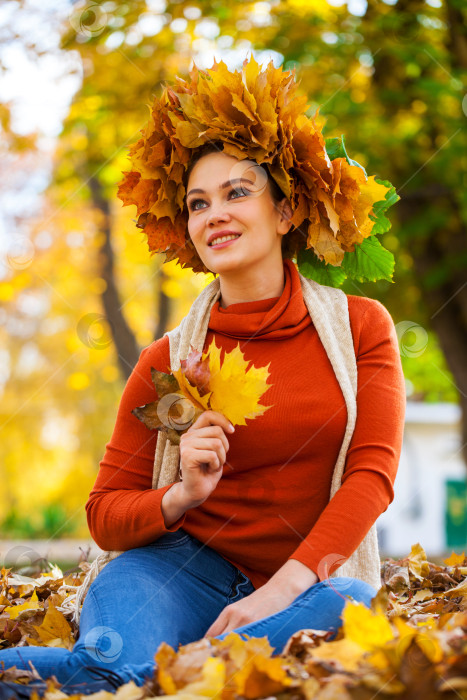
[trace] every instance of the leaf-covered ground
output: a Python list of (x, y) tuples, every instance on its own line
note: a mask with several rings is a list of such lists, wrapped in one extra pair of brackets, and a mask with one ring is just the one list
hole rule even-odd
[[(273, 651), (266, 638), (243, 640), (233, 632), (223, 640), (205, 639), (182, 646), (176, 651), (166, 644), (161, 644), (155, 655), (157, 666), (154, 679), (141, 688), (129, 682), (114, 693), (103, 691), (89, 695), (67, 695), (60, 691), (60, 684), (52, 679), (48, 680), (45, 700), (77, 699), (81, 697), (93, 700), (135, 700), (146, 697), (163, 696), (184, 700), (209, 697), (224, 700), (271, 698), (282, 700), (373, 700), (443, 699), (450, 700), (467, 699), (467, 556), (453, 554), (440, 566), (427, 561), (423, 548), (418, 544), (413, 546), (409, 556), (398, 561), (387, 559), (382, 564), (383, 584), (370, 609), (348, 599), (343, 614), (343, 625), (333, 641), (325, 631), (304, 629), (291, 636), (281, 656), (272, 656)], [(89, 564), (82, 563), (78, 574), (64, 575), (56, 566), (38, 576), (29, 578), (5, 569), (1, 570), (0, 619), (0, 649), (12, 646), (37, 645), (61, 646), (72, 649), (78, 631), (70, 622), (72, 597)], [(0, 682), (28, 685), (34, 673), (14, 670), (0, 671)]]

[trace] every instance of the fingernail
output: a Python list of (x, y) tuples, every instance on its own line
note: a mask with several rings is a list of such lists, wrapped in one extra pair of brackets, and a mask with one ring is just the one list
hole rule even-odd
[(234, 432), (235, 430), (234, 426), (231, 423), (229, 426), (229, 430), (230, 432)]

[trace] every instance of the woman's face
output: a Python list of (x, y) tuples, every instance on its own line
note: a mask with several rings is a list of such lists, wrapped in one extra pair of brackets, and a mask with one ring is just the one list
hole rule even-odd
[[(281, 243), (282, 237), (291, 228), (287, 218), (292, 213), (285, 197), (279, 204), (273, 200), (265, 171), (252, 160), (240, 160), (220, 152), (206, 154), (196, 162), (189, 176), (187, 189), (188, 231), (192, 241), (201, 259), (208, 269), (219, 274), (231, 272), (253, 266), (259, 266), (267, 270), (268, 265), (282, 263)], [(230, 236), (232, 240), (220, 240)]]

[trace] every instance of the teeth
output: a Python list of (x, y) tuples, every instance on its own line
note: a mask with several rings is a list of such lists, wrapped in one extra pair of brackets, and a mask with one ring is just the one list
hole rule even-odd
[(208, 245), (212, 246), (222, 242), (234, 239), (240, 237), (240, 233), (235, 235), (231, 234), (229, 235), (223, 236), (215, 239)]

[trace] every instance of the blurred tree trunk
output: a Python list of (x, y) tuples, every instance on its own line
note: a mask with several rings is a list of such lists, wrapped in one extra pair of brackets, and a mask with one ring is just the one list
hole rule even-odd
[[(111, 242), (112, 227), (109, 203), (96, 176), (93, 176), (88, 180), (94, 206), (101, 212), (101, 231), (104, 235), (103, 242), (98, 251), (100, 274), (106, 283), (106, 289), (102, 292), (101, 297), (105, 315), (110, 327), (118, 358), (119, 367), (124, 381), (128, 379), (139, 357), (141, 351), (134, 334), (127, 322), (122, 311), (122, 305), (114, 274), (114, 255)], [(166, 329), (170, 311), (170, 298), (163, 292), (163, 283), (166, 277), (164, 272), (161, 268), (157, 276), (158, 318), (154, 339), (161, 338)]]
[(127, 323), (122, 311), (122, 305), (114, 276), (114, 255), (111, 243), (111, 220), (109, 203), (96, 176), (91, 176), (89, 180), (89, 186), (94, 206), (101, 214), (101, 222), (100, 231), (103, 235), (103, 241), (98, 250), (98, 258), (101, 277), (106, 281), (106, 289), (100, 294), (105, 314), (110, 327), (117, 354), (119, 367), (124, 380), (128, 379), (138, 359), (140, 351), (133, 332)]
[[(114, 256), (111, 241), (111, 220), (109, 203), (103, 193), (101, 185), (96, 177), (92, 176), (89, 181), (90, 189), (94, 206), (101, 212), (102, 218), (101, 231), (104, 235), (103, 242), (98, 253), (100, 265), (101, 277), (106, 281), (106, 289), (101, 293), (102, 302), (106, 317), (109, 324), (117, 353), (119, 367), (124, 381), (128, 379), (139, 357), (141, 350), (131, 329), (126, 321), (122, 311), (122, 307), (114, 273)], [(155, 340), (162, 337), (166, 329), (170, 312), (170, 298), (163, 292), (163, 283), (166, 276), (161, 267), (157, 277), (158, 321), (154, 336)]]

